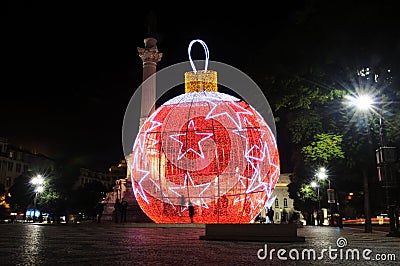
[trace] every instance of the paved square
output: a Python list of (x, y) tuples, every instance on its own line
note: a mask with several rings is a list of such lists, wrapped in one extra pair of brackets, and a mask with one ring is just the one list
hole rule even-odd
[[(200, 236), (204, 234), (204, 225), (175, 225), (127, 224), (105, 224), (96, 224), (45, 225), (25, 224), (6, 224), (0, 225), (0, 265), (175, 265), (322, 265), (399, 265), (400, 257), (400, 238), (386, 237), (384, 232), (363, 233), (362, 229), (308, 226), (298, 229), (298, 235), (306, 238), (305, 242), (295, 243), (234, 242), (200, 240)], [(360, 260), (346, 260), (345, 256), (348, 249), (351, 254), (356, 248), (359, 252)], [(377, 253), (388, 260), (389, 254), (394, 254), (396, 261), (375, 261)], [(362, 250), (370, 249), (372, 253), (366, 254), (373, 260), (367, 261), (362, 258)], [(316, 253), (314, 260), (308, 260), (309, 251), (313, 249)], [(337, 250), (330, 252), (332, 256), (336, 254), (337, 259), (331, 259), (328, 252), (329, 248)], [(305, 250), (305, 259), (301, 259), (301, 254)], [(267, 247), (267, 256), (263, 258), (264, 254)], [(298, 254), (299, 260), (292, 259)], [(326, 250), (319, 260), (323, 249)], [(280, 253), (278, 258), (279, 249), (285, 250)], [(340, 259), (340, 250), (342, 250), (342, 259)], [(341, 242), (337, 241), (342, 236)]]

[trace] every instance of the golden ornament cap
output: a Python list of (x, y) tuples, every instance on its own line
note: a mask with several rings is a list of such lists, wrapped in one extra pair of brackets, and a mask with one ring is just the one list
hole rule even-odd
[(184, 76), (185, 80), (185, 93), (196, 92), (206, 91), (213, 92), (218, 92), (217, 72), (212, 70), (199, 70), (195, 71), (185, 72)]

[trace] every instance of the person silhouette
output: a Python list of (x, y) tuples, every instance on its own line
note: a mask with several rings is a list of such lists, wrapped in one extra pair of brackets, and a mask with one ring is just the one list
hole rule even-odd
[(194, 211), (194, 207), (192, 203), (190, 201), (188, 207), (190, 219), (191, 223), (193, 223)]
[(104, 204), (102, 202), (98, 202), (97, 207), (97, 223), (100, 223), (101, 221), (102, 216), (103, 214), (104, 208)]
[(121, 223), (125, 223), (126, 221), (126, 215), (127, 211), (128, 203), (124, 198), (122, 198), (121, 205)]
[(118, 221), (121, 211), (121, 204), (118, 198), (117, 198), (114, 205), (115, 221), (115, 223), (118, 223)]
[(274, 224), (274, 211), (272, 207), (271, 206), (268, 210), (268, 211), (267, 215), (269, 220), (271, 224)]

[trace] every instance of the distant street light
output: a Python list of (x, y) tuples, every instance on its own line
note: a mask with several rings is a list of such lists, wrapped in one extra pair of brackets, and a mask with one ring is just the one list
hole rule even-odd
[(34, 207), (33, 218), (33, 222), (35, 222), (36, 218), (37, 202), (37, 198), (38, 194), (44, 191), (44, 185), (43, 187), (44, 181), (44, 180), (43, 176), (39, 174), (31, 179), (30, 183), (35, 186), (34, 189), (35, 194), (34, 201)]
[(335, 197), (334, 191), (335, 190), (331, 189), (331, 182), (327, 172), (327, 169), (324, 167), (320, 167), (317, 172), (316, 175), (316, 176), (320, 182), (324, 182), (326, 179), (328, 182), (328, 189), (326, 190), (327, 194), (327, 201), (329, 205), (330, 216), (329, 223), (331, 225), (335, 224), (334, 223), (334, 211), (333, 204), (336, 203), (337, 203)]
[(325, 167), (320, 167), (318, 170), (316, 175), (318, 179), (319, 180), (323, 181), (324, 180), (328, 180), (328, 186), (330, 189), (330, 179), (328, 178), (327, 171)]
[(320, 186), (318, 182), (316, 181), (312, 181), (310, 184), (311, 187), (313, 188), (317, 188), (317, 192), (318, 206), (318, 210), (319, 212), (321, 208), (320, 197), (320, 193), (319, 188)]

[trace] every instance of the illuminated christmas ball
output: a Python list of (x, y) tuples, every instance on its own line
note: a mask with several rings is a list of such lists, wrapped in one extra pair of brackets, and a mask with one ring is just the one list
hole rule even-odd
[(139, 132), (134, 144), (131, 176), (135, 196), (142, 210), (156, 223), (191, 223), (188, 206), (193, 205), (195, 209), (193, 223), (248, 223), (258, 214), (272, 194), (279, 176), (279, 156), (275, 138), (269, 127), (263, 118), (253, 107), (237, 98), (217, 91), (217, 72), (208, 70), (185, 73), (185, 93), (168, 101), (158, 108), (144, 123)]

